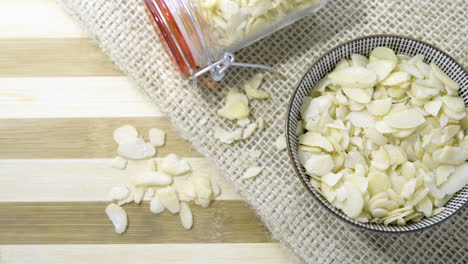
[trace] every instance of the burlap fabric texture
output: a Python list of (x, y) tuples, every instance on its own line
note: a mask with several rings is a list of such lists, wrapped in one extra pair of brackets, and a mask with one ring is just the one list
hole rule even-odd
[[(233, 183), (247, 202), (271, 231), (274, 238), (289, 248), (305, 263), (467, 263), (468, 226), (467, 222), (468, 210), (464, 209), (443, 224), (422, 232), (397, 235), (386, 235), (362, 231), (342, 222), (319, 205), (306, 191), (295, 175), (286, 152), (278, 152), (273, 147), (273, 143), (279, 135), (283, 134), (287, 103), (296, 84), (301, 76), (319, 56), (336, 45), (357, 37), (374, 34), (396, 34), (424, 40), (441, 48), (466, 67), (468, 52), (468, 15), (468, 1), (464, 0), (351, 0), (345, 1), (331, 0), (328, 5), (317, 13), (237, 53), (237, 61), (265, 64), (276, 67), (282, 74), (268, 75), (264, 87), (271, 95), (271, 100), (251, 102), (253, 118), (264, 117), (268, 128), (250, 139), (229, 146), (222, 144), (208, 135), (214, 126), (233, 126), (216, 116), (216, 110), (222, 106), (222, 100), (228, 88), (240, 85), (255, 72), (248, 69), (231, 68), (220, 89), (213, 90), (203, 86), (193, 90), (191, 81), (181, 78), (172, 66), (147, 18), (141, 0), (59, 0), (67, 10), (81, 23), (118, 68), (133, 78), (154, 100), (167, 115), (181, 136), (189, 140), (197, 150), (219, 167), (223, 175)], [(254, 180), (244, 180), (240, 177), (247, 166), (241, 157), (245, 151), (254, 149), (263, 151), (259, 164), (266, 167), (264, 174)], [(209, 116), (208, 124), (200, 127), (199, 120)]]

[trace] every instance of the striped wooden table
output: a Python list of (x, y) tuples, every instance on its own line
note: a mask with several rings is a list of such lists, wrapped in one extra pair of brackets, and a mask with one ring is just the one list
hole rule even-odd
[[(115, 69), (102, 52), (87, 39), (87, 35), (57, 6), (54, 0), (0, 0), (0, 263), (129, 263), (223, 263), (289, 263), (288, 258), (278, 245), (272, 242), (266, 229), (230, 186), (220, 178), (218, 172), (171, 129), (169, 122), (149, 99), (131, 80)], [(121, 182), (142, 164), (137, 164), (124, 172), (109, 168), (109, 159), (116, 155), (116, 146), (112, 139), (112, 131), (117, 127), (127, 123), (135, 125), (144, 132), (151, 127), (164, 128), (168, 133), (167, 146), (159, 150), (161, 154), (175, 153), (189, 159), (195, 170), (208, 172), (217, 177), (224, 192), (210, 209), (192, 206), (195, 219), (194, 230), (186, 231), (181, 227), (178, 217), (168, 214), (154, 216), (149, 211), (148, 201), (140, 205), (126, 205), (131, 223), (125, 235), (116, 235), (104, 212), (106, 196), (110, 187)]]

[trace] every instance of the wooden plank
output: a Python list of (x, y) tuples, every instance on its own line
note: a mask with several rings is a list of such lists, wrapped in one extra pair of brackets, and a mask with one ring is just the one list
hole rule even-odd
[(154, 102), (128, 77), (88, 77), (52, 78), (41, 77), (39, 78), (0, 78), (0, 118), (43, 118), (88, 117), (159, 117), (164, 116)]
[(86, 37), (86, 34), (74, 20), (65, 13), (64, 9), (60, 8), (55, 0), (2, 0), (0, 3), (0, 38), (20, 38), (24, 37), (31, 38), (58, 38), (81, 37)]
[(0, 39), (0, 77), (32, 77), (49, 76), (56, 77), (65, 76), (69, 77), (80, 76), (123, 76), (123, 74), (115, 68), (106, 55), (100, 51), (98, 47), (85, 38), (55, 39), (12, 39), (9, 38), (5, 39)]
[[(17, 160), (0, 160), (0, 185), (2, 189), (0, 193), (0, 202), (57, 202), (106, 201), (109, 189), (116, 185), (129, 183), (131, 177), (146, 170), (146, 161), (130, 161), (126, 170), (120, 170), (114, 169), (109, 166), (110, 159), (81, 159), (65, 160), (50, 159), (26, 160), (21, 159)], [(240, 200), (239, 195), (234, 189), (206, 159), (200, 158), (187, 158), (194, 172), (199, 175), (209, 175), (221, 186), (222, 193), (217, 200)], [(184, 177), (173, 177), (177, 181)]]
[(101, 263), (124, 264), (132, 263), (145, 264), (163, 263), (180, 264), (244, 264), (248, 263), (289, 264), (295, 263), (287, 253), (276, 243), (258, 243), (254, 244), (242, 243), (235, 244), (229, 243), (223, 244), (168, 244), (162, 245), (156, 244), (152, 245), (144, 244), (118, 245), (32, 245), (10, 246), (0, 246), (0, 253), (2, 264), (64, 264)]
[(88, 203), (0, 203), (0, 244), (110, 244), (185, 243), (260, 243), (271, 242), (267, 230), (257, 218), (254, 212), (241, 201), (215, 201), (208, 209), (193, 205), (191, 207), (194, 217), (194, 228), (189, 232), (182, 227), (178, 216), (166, 212), (156, 216), (148, 210), (149, 203), (145, 202), (140, 205), (130, 204), (124, 207), (129, 217), (129, 227), (124, 235), (119, 235), (115, 233), (112, 225), (104, 213), (107, 203), (96, 202)]
[(65, 118), (61, 119), (0, 119), (0, 159), (71, 159), (108, 158), (115, 157), (117, 152), (117, 145), (114, 141), (112, 135), (114, 130), (121, 125), (130, 124), (138, 128), (143, 136), (147, 138), (147, 131), (153, 127), (161, 128), (167, 132), (167, 137), (166, 146), (158, 148), (158, 156), (174, 153), (186, 157), (200, 157), (201, 155), (191, 148), (189, 144), (178, 136), (171, 128), (169, 120), (165, 118)]

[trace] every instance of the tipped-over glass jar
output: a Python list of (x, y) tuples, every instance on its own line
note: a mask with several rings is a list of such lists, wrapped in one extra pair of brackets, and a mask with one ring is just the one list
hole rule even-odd
[[(234, 60), (232, 53), (310, 14), (319, 9), (325, 4), (326, 0), (144, 0), (146, 11), (162, 43), (178, 70), (185, 76), (195, 77), (207, 71), (211, 71), (213, 78), (218, 81), (224, 74), (224, 70), (232, 64)], [(220, 72), (222, 76), (213, 76), (213, 69), (215, 65)], [(247, 64), (239, 66), (253, 66)]]

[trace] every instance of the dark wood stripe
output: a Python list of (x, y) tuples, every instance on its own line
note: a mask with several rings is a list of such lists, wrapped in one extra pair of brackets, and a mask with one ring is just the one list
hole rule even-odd
[(115, 68), (106, 55), (94, 44), (89, 39), (83, 38), (58, 39), (53, 38), (45, 39), (0, 39), (0, 77), (15, 77), (64, 76), (121, 76), (123, 74)]
[(125, 124), (130, 124), (135, 126), (146, 139), (149, 128), (154, 127), (160, 128), (166, 131), (167, 135), (166, 147), (158, 148), (158, 156), (161, 157), (170, 153), (174, 153), (186, 157), (200, 157), (200, 154), (191, 148), (190, 144), (180, 138), (171, 128), (170, 121), (166, 118), (149, 118), (70, 118), (48, 119), (0, 119), (0, 159), (26, 159), (33, 158), (37, 159), (56, 158), (60, 159), (65, 158), (108, 158), (117, 156), (117, 146), (112, 137), (114, 129)]
[(256, 216), (254, 212), (241, 201), (215, 201), (211, 207), (206, 209), (195, 205), (191, 205), (194, 218), (194, 228), (188, 231), (181, 226), (179, 215), (173, 215), (166, 212), (161, 215), (155, 215), (149, 212), (149, 204), (145, 202), (141, 205), (130, 204), (123, 206), (129, 216), (129, 227), (123, 235), (116, 234), (104, 211), (107, 203), (96, 202), (92, 203), (0, 203), (0, 244), (126, 244), (165, 243), (260, 243), (271, 242), (269, 233)]

